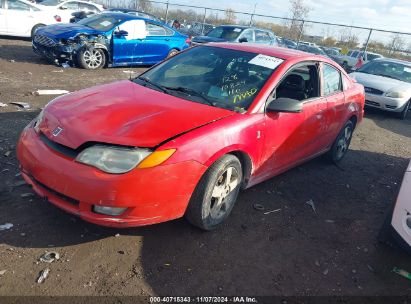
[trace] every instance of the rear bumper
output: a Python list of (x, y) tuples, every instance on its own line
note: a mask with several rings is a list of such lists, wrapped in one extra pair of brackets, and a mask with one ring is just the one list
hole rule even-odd
[[(58, 207), (85, 220), (99, 225), (115, 227), (126, 227), (147, 225), (175, 219), (183, 216), (191, 196), (206, 167), (195, 161), (191, 161), (159, 166), (147, 169), (136, 169), (124, 174), (107, 174), (95, 168), (78, 163), (74, 160), (53, 150), (41, 141), (39, 137), (30, 124), (23, 131), (17, 147), (17, 154), (23, 178), (31, 185), (36, 193)], [(116, 207), (126, 207), (127, 209), (124, 213), (118, 216), (109, 216), (95, 213), (92, 205), (98, 205)]]

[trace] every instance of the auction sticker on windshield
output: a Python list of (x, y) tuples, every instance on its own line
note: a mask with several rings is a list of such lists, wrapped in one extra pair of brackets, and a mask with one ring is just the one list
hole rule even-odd
[(260, 54), (258, 55), (249, 61), (249, 65), (250, 64), (256, 65), (264, 67), (271, 69), (274, 69), (281, 64), (284, 60), (282, 59), (270, 56)]

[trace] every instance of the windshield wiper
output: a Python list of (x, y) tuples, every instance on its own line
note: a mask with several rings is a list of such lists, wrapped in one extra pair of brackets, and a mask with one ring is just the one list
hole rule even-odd
[(209, 99), (203, 95), (203, 94), (191, 89), (183, 87), (164, 87), (166, 90), (171, 91), (175, 91), (184, 93), (190, 96), (194, 96), (199, 97), (204, 100), (207, 104), (214, 106), (214, 103)]
[(168, 93), (167, 89), (166, 88), (162, 86), (152, 82), (149, 78), (140, 76), (136, 78), (143, 81), (147, 84), (149, 84), (149, 85), (158, 89), (164, 93)]

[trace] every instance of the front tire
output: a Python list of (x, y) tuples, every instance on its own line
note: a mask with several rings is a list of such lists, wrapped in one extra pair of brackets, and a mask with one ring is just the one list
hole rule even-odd
[(104, 67), (106, 63), (106, 56), (105, 52), (101, 49), (95, 48), (90, 49), (86, 48), (83, 48), (78, 54), (77, 60), (80, 67), (84, 68), (85, 69), (93, 69), (91, 70), (99, 69)]
[(35, 34), (38, 29), (45, 26), (44, 24), (38, 24), (34, 26), (31, 31), (31, 38), (33, 39)]
[(222, 157), (213, 164), (206, 172), (201, 179), (192, 196), (186, 212), (185, 216), (190, 223), (204, 230), (209, 231), (214, 229), (221, 225), (231, 212), (237, 199), (242, 182), (243, 177), (241, 164), (238, 158), (232, 155), (228, 154)]
[(333, 162), (337, 164), (338, 163), (343, 159), (347, 152), (351, 141), (354, 128), (354, 123), (350, 120), (348, 120), (343, 127), (332, 145), (331, 149), (328, 153), (328, 158)]

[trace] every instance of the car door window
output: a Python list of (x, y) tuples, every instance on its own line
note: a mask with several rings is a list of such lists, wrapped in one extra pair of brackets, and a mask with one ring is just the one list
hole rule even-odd
[(77, 2), (66, 2), (68, 3), (64, 3), (60, 8), (64, 8), (63, 7), (69, 10), (79, 10), (79, 3)]
[(247, 40), (247, 42), (254, 42), (254, 31), (250, 29), (248, 29), (244, 31), (241, 36), (240, 39), (242, 38), (246, 38)]
[(258, 43), (270, 43), (271, 39), (271, 38), (268, 32), (259, 30), (255, 30), (255, 41)]
[(150, 36), (168, 36), (169, 34), (164, 27), (156, 25), (151, 23), (147, 23), (147, 35)]
[(339, 71), (335, 68), (327, 64), (324, 64), (322, 69), (322, 73), (323, 85), (322, 87), (323, 95), (326, 96), (334, 94), (337, 92), (341, 91), (341, 75)]
[(83, 3), (79, 3), (79, 8), (81, 11), (88, 12), (98, 13), (100, 11), (94, 6), (89, 4)]
[(128, 33), (125, 37), (126, 40), (143, 39), (147, 36), (147, 33), (146, 24), (144, 20), (129, 20), (119, 25), (118, 30), (126, 31)]
[(0, 9), (4, 9), (5, 8), (4, 1), (2, 0), (0, 0)]
[(9, 0), (8, 3), (8, 9), (11, 10), (26, 11), (30, 11), (30, 6), (27, 4), (17, 0)]
[(298, 66), (289, 71), (277, 87), (276, 89), (275, 96), (277, 98), (288, 98), (300, 101), (306, 100), (311, 98), (315, 98), (320, 96), (319, 91), (319, 84), (318, 69), (316, 64), (312, 63), (306, 63), (308, 64)]

